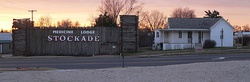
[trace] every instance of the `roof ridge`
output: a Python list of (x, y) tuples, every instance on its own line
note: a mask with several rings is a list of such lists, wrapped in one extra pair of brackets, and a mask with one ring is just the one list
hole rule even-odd
[(220, 19), (223, 19), (221, 18), (170, 18), (168, 19), (169, 25), (169, 27), (172, 28), (176, 28), (181, 29), (179, 28), (192, 29), (208, 29), (218, 22)]

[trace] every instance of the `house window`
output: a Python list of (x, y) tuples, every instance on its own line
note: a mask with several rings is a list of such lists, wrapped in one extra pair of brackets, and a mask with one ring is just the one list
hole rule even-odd
[(182, 31), (179, 31), (179, 38), (182, 38)]
[(156, 32), (156, 37), (159, 37), (159, 32)]

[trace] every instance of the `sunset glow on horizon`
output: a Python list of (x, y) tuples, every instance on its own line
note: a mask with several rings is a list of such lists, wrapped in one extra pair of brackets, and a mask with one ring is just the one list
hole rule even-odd
[[(55, 24), (59, 21), (63, 20), (64, 19), (69, 19), (74, 22), (79, 21), (82, 27), (83, 26), (89, 26), (91, 17), (95, 16), (96, 18), (100, 13), (98, 12), (98, 8), (101, 4), (101, 0), (21, 0), (23, 1), (17, 0), (0, 0), (0, 29), (8, 30), (11, 29), (12, 24), (12, 20), (15, 18), (31, 18), (31, 13), (27, 11), (30, 10), (37, 10), (37, 12), (34, 12), (34, 21), (37, 22), (40, 17), (49, 15), (52, 19), (54, 25)], [(250, 8), (250, 1), (248, 0), (238, 0), (240, 1), (232, 0), (219, 0), (215, 1), (207, 0), (154, 0), (140, 0), (138, 1), (144, 3), (143, 7), (144, 11), (159, 10), (160, 12), (164, 12), (165, 15), (169, 17), (172, 12), (175, 8), (183, 7), (188, 7), (195, 10), (195, 13), (197, 17), (201, 18), (206, 15), (204, 11), (211, 10), (211, 11), (215, 10), (219, 11), (221, 16), (223, 16), (223, 18), (227, 20), (228, 19), (232, 26), (233, 25), (238, 25), (242, 26), (245, 25), (250, 24), (250, 10), (247, 8)]]

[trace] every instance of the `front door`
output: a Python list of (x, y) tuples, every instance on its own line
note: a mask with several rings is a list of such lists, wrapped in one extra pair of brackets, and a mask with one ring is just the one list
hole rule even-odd
[(193, 39), (192, 32), (191, 31), (188, 31), (188, 43), (192, 43), (192, 37)]
[(203, 32), (201, 30), (198, 34), (198, 43), (202, 43), (203, 36)]

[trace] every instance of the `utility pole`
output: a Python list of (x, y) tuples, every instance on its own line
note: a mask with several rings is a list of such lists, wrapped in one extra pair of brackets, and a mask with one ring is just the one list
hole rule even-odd
[(32, 22), (33, 20), (33, 12), (37, 12), (37, 10), (28, 10), (28, 12), (31, 12)]

